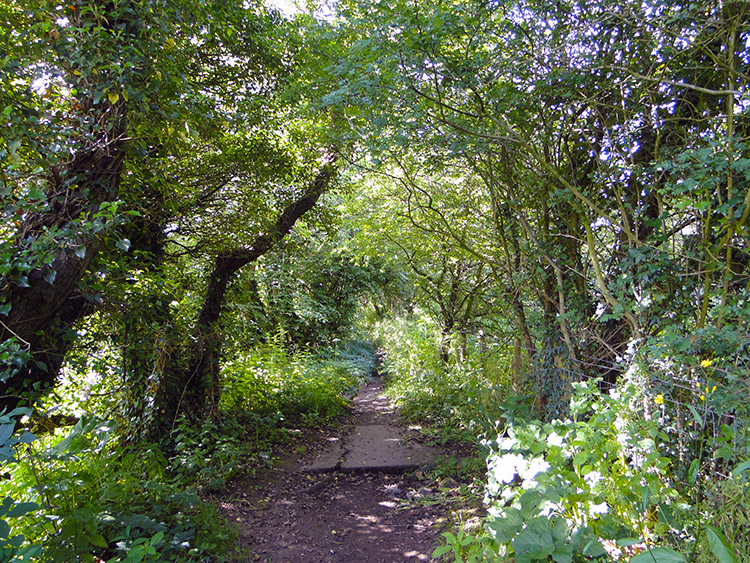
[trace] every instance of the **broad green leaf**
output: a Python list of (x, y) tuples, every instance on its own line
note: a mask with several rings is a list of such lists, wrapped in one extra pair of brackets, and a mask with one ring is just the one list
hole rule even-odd
[(664, 547), (656, 547), (654, 548), (643, 552), (637, 555), (630, 560), (630, 563), (688, 563), (685, 557), (672, 549)]
[(12, 435), (15, 427), (15, 423), (8, 424), (4, 424), (0, 425), (0, 445), (5, 444)]
[(715, 456), (720, 459), (731, 460), (735, 454), (734, 450), (726, 446), (723, 446), (715, 452)]
[[(731, 473), (733, 477), (737, 477), (738, 476), (742, 473), (750, 468), (750, 460), (738, 464), (734, 469), (733, 469)], [(0, 312), (2, 312), (1, 309)]]
[(571, 563), (573, 559), (574, 550), (572, 545), (568, 544), (558, 545), (555, 550), (551, 555), (551, 558), (557, 563)]
[(596, 540), (591, 540), (584, 546), (583, 553), (584, 555), (594, 557), (598, 557), (604, 555), (606, 552), (599, 540), (595, 539)]
[(434, 550), (432, 554), (432, 558), (435, 559), (440, 557), (450, 552), (453, 549), (449, 546), (445, 545), (443, 546), (439, 546)]
[(588, 459), (588, 453), (586, 452), (579, 452), (574, 455), (573, 461), (574, 465), (579, 466), (585, 463)]
[(735, 551), (723, 533), (718, 529), (709, 525), (706, 528), (706, 533), (710, 549), (720, 562), (718, 563), (739, 563), (735, 555)]
[(535, 558), (544, 558), (552, 554), (555, 550), (554, 541), (552, 535), (552, 527), (550, 521), (545, 518), (535, 518), (529, 522), (526, 529), (524, 530), (513, 540), (511, 544), (516, 553)]
[(3, 519), (0, 519), (0, 539), (7, 539), (10, 533), (10, 527), (8, 523)]
[(37, 510), (40, 508), (38, 504), (31, 502), (21, 502), (12, 507), (8, 514), (9, 517), (19, 517), (30, 512)]
[(108, 544), (105, 538), (100, 534), (96, 533), (89, 536), (89, 542), (93, 545), (97, 547), (103, 548), (107, 548)]

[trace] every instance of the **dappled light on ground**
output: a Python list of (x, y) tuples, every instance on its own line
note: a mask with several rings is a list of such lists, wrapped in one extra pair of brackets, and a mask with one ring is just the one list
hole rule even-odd
[[(419, 491), (428, 491), (422, 471), (397, 474), (374, 471), (354, 472), (307, 473), (301, 470), (308, 461), (290, 453), (278, 468), (268, 470), (259, 477), (235, 484), (221, 505), (228, 518), (238, 524), (245, 561), (291, 562), (295, 561), (340, 563), (363, 562), (382, 563), (412, 561), (429, 561), (447, 522), (445, 515), (448, 509), (439, 503), (419, 502)], [(304, 442), (313, 451), (309, 457), (315, 460), (316, 452), (343, 442), (344, 446), (350, 443), (348, 437), (397, 422), (390, 404), (380, 393), (379, 383), (367, 385), (355, 402), (355, 411), (351, 427), (339, 430), (344, 439), (325, 434)], [(375, 432), (390, 449), (401, 444), (400, 438), (382, 434)]]

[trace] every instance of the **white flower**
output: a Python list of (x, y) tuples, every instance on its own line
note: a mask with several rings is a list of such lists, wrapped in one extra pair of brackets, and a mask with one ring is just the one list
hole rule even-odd
[(563, 445), (564, 441), (563, 437), (554, 432), (548, 436), (546, 441), (549, 446), (553, 446), (560, 447)]
[(524, 479), (532, 479), (540, 473), (546, 472), (550, 468), (550, 464), (542, 457), (535, 457), (527, 462), (524, 467), (519, 467), (518, 471), (520, 476)]
[(502, 456), (492, 458), (489, 464), (490, 473), (497, 482), (506, 483), (510, 483), (514, 479), (520, 465), (526, 463), (522, 455), (506, 453)]
[(596, 471), (592, 471), (583, 477), (585, 480), (592, 488), (602, 480), (602, 476), (600, 472)]

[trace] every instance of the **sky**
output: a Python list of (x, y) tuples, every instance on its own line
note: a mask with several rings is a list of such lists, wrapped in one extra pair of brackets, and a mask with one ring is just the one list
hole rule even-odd
[(297, 13), (301, 11), (299, 7), (297, 7), (295, 0), (267, 0), (270, 5), (277, 8), (278, 10), (282, 12), (285, 16), (290, 17)]

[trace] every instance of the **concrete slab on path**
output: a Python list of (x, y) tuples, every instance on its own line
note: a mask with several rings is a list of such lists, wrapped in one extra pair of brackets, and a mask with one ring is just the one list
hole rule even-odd
[(345, 451), (343, 445), (339, 439), (331, 444), (327, 450), (309, 463), (302, 467), (302, 471), (308, 473), (324, 473), (338, 470), (344, 458)]
[(404, 428), (387, 424), (357, 425), (350, 433), (311, 463), (302, 469), (307, 472), (316, 473), (335, 471), (374, 471), (396, 473), (418, 468), (429, 464), (440, 454), (440, 450), (415, 442), (406, 440), (403, 434)]
[(439, 453), (437, 449), (426, 446), (417, 442), (407, 442), (402, 435), (402, 428), (389, 425), (370, 425), (356, 427), (352, 433), (346, 438), (345, 445), (347, 451), (340, 468), (343, 471), (369, 471), (398, 472), (420, 467), (427, 464), (435, 459)]

